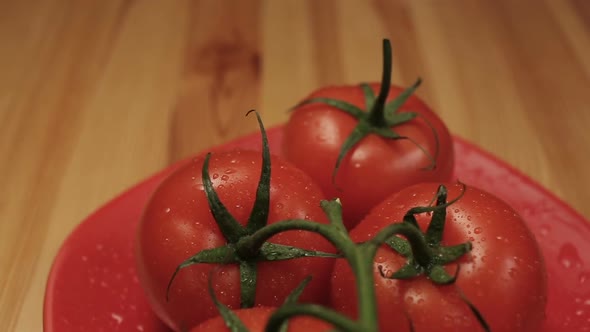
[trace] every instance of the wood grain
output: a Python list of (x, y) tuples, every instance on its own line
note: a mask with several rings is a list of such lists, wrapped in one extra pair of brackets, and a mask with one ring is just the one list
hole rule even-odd
[(286, 109), (317, 87), (330, 84), (351, 84), (380, 78), (380, 39), (390, 37), (394, 46), (394, 83), (408, 85), (421, 75), (425, 81), (418, 93), (437, 111), (454, 133), (479, 145), (528, 174), (584, 214), (589, 216), (590, 178), (590, 136), (587, 127), (590, 122), (590, 3), (584, 0), (472, 1), (400, 0), (348, 1), (261, 1), (124, 1), (29, 0), (0, 2), (0, 200), (0, 326), (3, 331), (42, 331), (42, 302), (48, 271), (60, 244), (80, 220), (121, 191), (172, 162), (206, 148), (253, 131), (256, 123), (242, 117), (252, 107), (261, 111), (268, 127), (287, 121)]

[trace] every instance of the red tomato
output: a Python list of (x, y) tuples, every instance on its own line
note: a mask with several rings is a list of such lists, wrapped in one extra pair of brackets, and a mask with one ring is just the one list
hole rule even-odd
[[(344, 224), (350, 229), (364, 217), (368, 211), (392, 193), (415, 183), (433, 181), (445, 182), (451, 179), (454, 163), (452, 140), (448, 130), (439, 117), (423, 102), (413, 94), (399, 109), (399, 113), (416, 112), (419, 116), (410, 121), (392, 127), (398, 134), (411, 138), (414, 142), (407, 139), (389, 139), (373, 134), (366, 136), (345, 155), (333, 182), (332, 173), (342, 146), (360, 120), (332, 106), (321, 103), (310, 103), (295, 109), (286, 125), (283, 146), (285, 158), (310, 175), (320, 186), (328, 198), (340, 197), (343, 205)], [(307, 99), (322, 97), (345, 101), (365, 111), (365, 97), (360, 86), (337, 86), (323, 88), (312, 93)], [(395, 99), (404, 89), (395, 86), (390, 87), (388, 101)], [(436, 167), (432, 170), (424, 169), (431, 165), (431, 158), (436, 156)], [(370, 85), (375, 94), (379, 91), (379, 84), (375, 83)], [(422, 146), (428, 154), (418, 148), (416, 144)]]
[[(270, 307), (254, 307), (256, 308), (240, 309), (234, 311), (234, 312), (250, 332), (264, 332), (267, 321), (276, 308)], [(311, 331), (315, 332), (328, 331), (333, 330), (332, 325), (315, 318), (304, 316), (296, 317), (289, 319), (288, 332), (307, 332)], [(219, 332), (230, 331), (221, 316), (217, 316), (217, 317), (207, 320), (191, 330), (191, 332)]]
[[(147, 206), (139, 227), (136, 249), (139, 279), (156, 314), (168, 325), (176, 330), (186, 330), (209, 318), (216, 316), (218, 312), (209, 296), (207, 284), (211, 269), (215, 290), (220, 301), (232, 308), (240, 308), (240, 274), (237, 264), (196, 264), (182, 269), (175, 278), (166, 302), (166, 287), (176, 267), (186, 259), (204, 249), (220, 247), (227, 243), (212, 216), (200, 177), (205, 157), (198, 157), (166, 179), (156, 191)], [(257, 284), (255, 305), (279, 306), (302, 279), (310, 275), (314, 277), (300, 297), (301, 302), (328, 302), (329, 278), (334, 259), (310, 257), (292, 261), (264, 261), (257, 264)], [(261, 170), (261, 153), (252, 151), (236, 151), (212, 155), (209, 166), (210, 178), (221, 201), (240, 224), (245, 225), (252, 209)], [(324, 223), (328, 221), (318, 203), (323, 197), (320, 189), (306, 174), (279, 158), (272, 157), (271, 172), (269, 224), (289, 218), (308, 219)], [(319, 235), (303, 231), (289, 231), (272, 237), (269, 242), (334, 253), (332, 246)]]
[[(483, 331), (482, 327), (461, 296), (460, 291), (478, 309), (494, 332), (520, 331), (525, 332), (539, 331), (544, 318), (546, 301), (546, 274), (541, 253), (534, 237), (520, 217), (502, 200), (474, 187), (467, 187), (464, 196), (447, 208), (446, 224), (442, 239), (442, 245), (456, 245), (470, 240), (473, 246), (471, 252), (444, 267), (450, 275), (454, 274), (459, 263), (460, 269), (455, 285), (436, 285), (423, 275), (408, 280), (394, 280), (382, 277), (399, 270), (407, 260), (385, 245), (379, 248), (374, 263), (374, 273), (381, 331), (409, 331), (408, 318), (412, 321), (416, 332), (437, 331)], [(349, 234), (356, 243), (371, 239), (380, 229), (393, 222), (401, 221), (405, 213), (412, 207), (429, 205), (435, 195), (438, 185), (430, 183), (414, 185), (391, 196), (373, 209), (367, 217)], [(352, 272), (344, 261), (338, 260), (334, 266), (331, 297), (333, 306), (338, 310), (351, 316), (356, 317), (357, 296)], [(448, 184), (449, 200), (459, 196), (462, 186), (458, 184)], [(425, 213), (416, 216), (421, 229), (425, 231), (431, 217)]]

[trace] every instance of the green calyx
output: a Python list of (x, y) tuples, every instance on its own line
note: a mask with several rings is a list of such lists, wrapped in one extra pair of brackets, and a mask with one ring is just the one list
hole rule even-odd
[(367, 83), (359, 84), (365, 98), (366, 111), (348, 102), (330, 98), (319, 97), (306, 100), (295, 106), (297, 107), (314, 103), (322, 103), (336, 108), (354, 117), (358, 122), (341, 147), (332, 175), (332, 181), (335, 182), (335, 178), (342, 161), (349, 151), (365, 137), (370, 134), (393, 140), (406, 139), (412, 142), (426, 155), (430, 162), (424, 169), (429, 170), (435, 169), (439, 149), (438, 134), (432, 125), (426, 118), (422, 118), (432, 131), (435, 139), (435, 150), (433, 155), (410, 137), (400, 135), (393, 129), (397, 126), (409, 122), (420, 116), (418, 112), (399, 112), (402, 106), (420, 85), (422, 81), (419, 77), (416, 82), (391, 101), (387, 102), (391, 84), (392, 60), (392, 51), (390, 41), (384, 38), (383, 43), (383, 66), (382, 77), (379, 94), (375, 96), (371, 87)]
[(382, 271), (382, 277), (394, 279), (407, 279), (416, 277), (423, 274), (427, 275), (435, 284), (449, 284), (455, 281), (458, 269), (454, 276), (447, 273), (443, 266), (457, 260), (466, 254), (471, 250), (472, 246), (470, 242), (460, 244), (452, 246), (443, 246), (441, 243), (445, 225), (446, 217), (446, 208), (454, 203), (463, 196), (465, 189), (464, 184), (462, 194), (451, 201), (447, 202), (447, 190), (445, 186), (441, 185), (438, 189), (436, 196), (436, 202), (434, 206), (412, 208), (404, 215), (403, 222), (411, 225), (420, 231), (415, 215), (423, 213), (432, 213), (432, 218), (428, 228), (424, 234), (421, 230), (418, 235), (412, 238), (405, 239), (395, 236), (387, 240), (387, 245), (407, 259), (407, 264), (395, 273), (386, 276)]
[[(403, 219), (403, 223), (411, 226), (420, 232), (406, 235), (407, 240), (396, 236), (390, 237), (385, 243), (395, 251), (407, 259), (407, 263), (397, 271), (389, 275), (385, 274), (381, 267), (379, 270), (382, 277), (390, 279), (411, 279), (425, 274), (434, 283), (440, 285), (454, 284), (460, 272), (460, 265), (457, 265), (454, 275), (450, 275), (443, 266), (456, 261), (472, 250), (472, 244), (467, 242), (451, 246), (443, 246), (441, 242), (444, 231), (446, 219), (446, 208), (458, 201), (465, 194), (466, 186), (462, 184), (463, 188), (460, 195), (450, 201), (447, 201), (447, 190), (444, 185), (440, 185), (436, 193), (434, 206), (420, 207), (415, 207), (407, 211)], [(489, 326), (480, 312), (467, 298), (456, 285), (454, 286), (462, 301), (466, 304), (485, 331), (490, 331)], [(432, 217), (426, 232), (421, 232), (415, 216), (422, 213), (432, 213)]]
[(203, 186), (211, 212), (221, 232), (227, 241), (226, 245), (216, 248), (202, 250), (178, 265), (167, 286), (166, 299), (169, 300), (169, 294), (175, 278), (181, 270), (191, 265), (204, 263), (215, 264), (237, 264), (240, 270), (241, 282), (241, 307), (245, 308), (254, 306), (257, 276), (257, 263), (263, 261), (285, 260), (303, 257), (340, 257), (334, 254), (303, 249), (290, 246), (275, 244), (266, 242), (267, 238), (262, 241), (250, 241), (252, 234), (267, 228), (270, 200), (271, 159), (266, 132), (259, 114), (255, 112), (260, 128), (262, 139), (262, 163), (261, 174), (256, 193), (255, 201), (247, 222), (243, 227), (229, 212), (215, 191), (209, 173), (210, 152), (205, 158), (202, 169), (202, 178)]

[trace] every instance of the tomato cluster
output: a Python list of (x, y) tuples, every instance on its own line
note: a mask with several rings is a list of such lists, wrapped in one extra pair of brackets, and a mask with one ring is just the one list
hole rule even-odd
[(406, 89), (390, 85), (391, 48), (385, 39), (383, 81), (379, 84), (323, 88), (313, 93), (294, 108), (285, 129), (282, 157), (271, 155), (264, 127), (258, 113), (263, 153), (239, 150), (198, 156), (165, 180), (156, 190), (146, 208), (137, 234), (136, 253), (139, 279), (156, 314), (175, 331), (330, 331), (335, 328), (345, 331), (539, 331), (544, 319), (546, 300), (546, 272), (537, 242), (521, 218), (504, 201), (478, 188), (451, 181), (454, 159), (451, 136), (441, 119), (413, 93), (421, 81)]

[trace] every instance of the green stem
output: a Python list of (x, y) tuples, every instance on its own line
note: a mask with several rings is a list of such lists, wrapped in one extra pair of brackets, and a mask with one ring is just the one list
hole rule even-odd
[(355, 252), (355, 254), (349, 262), (356, 275), (356, 287), (358, 294), (358, 322), (361, 326), (361, 331), (378, 331), (378, 318), (376, 296), (374, 284), (375, 282), (373, 273), (374, 257), (377, 251), (371, 246), (361, 244)]
[(337, 312), (333, 310), (323, 306), (315, 304), (290, 304), (279, 307), (270, 318), (265, 328), (265, 332), (277, 332), (285, 321), (293, 317), (300, 316), (310, 316), (318, 318), (331, 324), (339, 330), (346, 331), (365, 331), (360, 328), (358, 323), (353, 321)]
[(428, 266), (432, 261), (433, 254), (428, 245), (424, 236), (418, 228), (411, 224), (406, 222), (398, 224), (391, 224), (384, 228), (373, 238), (365, 243), (374, 245), (375, 252), (371, 253), (374, 256), (378, 247), (379, 246), (387, 241), (388, 239), (397, 234), (405, 236), (408, 239), (414, 259), (422, 266)]
[(238, 244), (238, 246), (251, 247), (259, 247), (274, 235), (289, 230), (304, 230), (320, 234), (340, 250), (342, 254), (346, 257), (352, 256), (356, 248), (354, 243), (345, 232), (337, 230), (332, 226), (300, 219), (289, 219), (268, 225), (249, 236), (243, 237)]
[(377, 127), (388, 127), (385, 117), (385, 107), (391, 84), (392, 64), (392, 51), (390, 41), (384, 38), (383, 43), (383, 67), (381, 85), (379, 94), (372, 107), (369, 111), (368, 122)]

